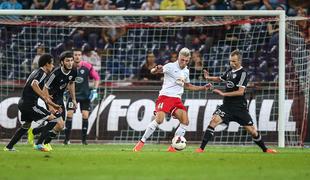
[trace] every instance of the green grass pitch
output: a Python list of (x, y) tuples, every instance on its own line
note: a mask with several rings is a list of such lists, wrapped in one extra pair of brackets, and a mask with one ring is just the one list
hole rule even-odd
[(197, 145), (190, 145), (183, 151), (175, 153), (170, 153), (166, 152), (167, 145), (146, 145), (142, 152), (132, 152), (133, 145), (122, 145), (116, 144), (104, 145), (90, 145), (86, 146), (78, 145), (72, 145), (68, 146), (58, 145), (53, 146), (54, 150), (48, 153), (35, 151), (28, 145), (17, 145), (18, 152), (0, 152), (0, 180), (89, 180), (116, 179), (124, 179), (143, 180), (147, 179), (158, 180), (174, 180), (178, 179), (191, 180), (197, 179), (214, 180), (218, 179), (229, 180), (277, 180), (287, 180), (291, 179), (298, 180), (310, 180), (310, 149), (293, 148), (277, 149), (279, 154), (267, 154), (263, 153), (256, 147), (249, 147), (237, 146), (233, 147), (223, 146), (209, 146), (206, 152), (202, 154), (198, 154), (193, 152)]

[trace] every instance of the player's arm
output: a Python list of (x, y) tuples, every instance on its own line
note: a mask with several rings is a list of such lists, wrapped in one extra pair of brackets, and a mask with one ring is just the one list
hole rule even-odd
[(163, 73), (163, 66), (161, 65), (156, 65), (155, 67), (151, 69), (151, 74), (156, 74)]
[(211, 76), (210, 76), (208, 71), (204, 70), (204, 76), (207, 81), (220, 82), (223, 80), (219, 77)]
[(243, 96), (245, 91), (245, 87), (238, 87), (240, 88), (236, 91), (228, 92), (224, 92), (218, 89), (214, 89), (213, 92), (220, 95), (220, 96), (227, 97), (239, 96)]
[(49, 100), (50, 101), (46, 102), (49, 107), (50, 110), (52, 108), (57, 110), (58, 111), (62, 111), (61, 106), (57, 104), (56, 104), (51, 100), (52, 98), (51, 94), (50, 96), (48, 89), (49, 90), (51, 85), (55, 80), (56, 75), (53, 72), (48, 78), (45, 84), (44, 83), (43, 92), (46, 97), (48, 97)]
[(73, 103), (74, 103), (75, 107), (76, 107), (77, 104), (76, 100), (75, 89), (75, 82), (74, 81), (70, 81), (68, 85), (68, 87), (69, 93)]
[(48, 103), (49, 99), (49, 96), (45, 96), (47, 95), (43, 92), (39, 86), (39, 84), (38, 80), (34, 79), (31, 84), (31, 86), (35, 93), (39, 95), (39, 97), (47, 103)]
[(213, 86), (209, 83), (204, 86), (197, 86), (190, 83), (184, 83), (184, 88), (188, 90), (195, 91), (201, 91), (208, 90)]
[(92, 80), (93, 78), (94, 84), (94, 88), (97, 89), (98, 89), (100, 82), (100, 77), (98, 72), (92, 67), (91, 67), (90, 71), (90, 75), (89, 75)]

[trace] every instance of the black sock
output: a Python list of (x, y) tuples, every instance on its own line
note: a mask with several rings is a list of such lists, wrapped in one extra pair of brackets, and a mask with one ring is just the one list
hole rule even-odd
[(44, 144), (49, 144), (52, 140), (54, 138), (58, 135), (52, 131), (51, 130), (48, 134), (48, 135), (45, 139)]
[(258, 135), (256, 137), (252, 137), (254, 142), (264, 151), (262, 152), (266, 152), (267, 148), (262, 140), (261, 136), (258, 132)]
[(67, 118), (66, 122), (65, 123), (65, 140), (67, 140), (67, 142), (70, 138), (72, 126), (72, 118)]
[(88, 119), (83, 119), (82, 124), (82, 141), (86, 141), (87, 136), (88, 124)]
[(15, 133), (14, 135), (7, 146), (6, 146), (8, 149), (12, 149), (13, 147), (21, 138), (21, 137), (29, 130), (22, 127), (20, 127)]
[(49, 134), (50, 131), (56, 126), (57, 122), (49, 122), (44, 126), (43, 126), (40, 137), (39, 138), (36, 144), (42, 144), (45, 139), (46, 139)]
[(33, 129), (32, 132), (34, 135), (38, 134), (42, 132), (45, 126), (40, 126), (38, 127)]
[(214, 135), (214, 128), (210, 126), (209, 125), (206, 131), (205, 130), (204, 136), (202, 142), (200, 146), (201, 149), (204, 149), (208, 142)]

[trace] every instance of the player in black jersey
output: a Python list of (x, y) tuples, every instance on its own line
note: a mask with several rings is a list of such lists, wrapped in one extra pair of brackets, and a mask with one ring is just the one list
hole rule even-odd
[(42, 89), (44, 85), (44, 81), (47, 77), (47, 76), (52, 70), (54, 66), (53, 63), (53, 57), (48, 54), (43, 54), (40, 58), (38, 63), (40, 68), (34, 70), (28, 78), (25, 85), (23, 89), (22, 96), (18, 103), (18, 107), (21, 113), (21, 121), (25, 122), (21, 126), (16, 132), (9, 143), (4, 149), (6, 151), (14, 151), (15, 149), (13, 146), (18, 142), (23, 135), (27, 132), (31, 125), (32, 121), (44, 120), (48, 120), (48, 123), (42, 127), (42, 132), (40, 137), (35, 147), (37, 149), (43, 151), (47, 151), (42, 144), (48, 133), (56, 124), (58, 119), (55, 115), (50, 113), (49, 111), (42, 107), (37, 105), (39, 97), (56, 110), (61, 111), (60, 106), (54, 103), (50, 99), (50, 97), (45, 94)]
[[(64, 106), (63, 97), (64, 92), (68, 88), (71, 98), (72, 98), (73, 106), (76, 107), (75, 88), (75, 84), (74, 82), (77, 75), (77, 72), (75, 68), (73, 68), (73, 55), (71, 51), (64, 51), (59, 57), (60, 62), (60, 66), (54, 69), (48, 77), (44, 86), (43, 91), (50, 96), (52, 96), (52, 101), (55, 103), (60, 105), (63, 109), (61, 113), (62, 118), (58, 121), (57, 125), (53, 129), (53, 130), (49, 132), (49, 136), (45, 139), (44, 144), (47, 149), (52, 150), (51, 146), (48, 144), (51, 142), (52, 138), (56, 137), (57, 134), (63, 130), (64, 126), (64, 121), (66, 113)], [(41, 132), (40, 126), (39, 128), (34, 128), (31, 132), (35, 135)], [(58, 112), (53, 106), (48, 105), (48, 109), (52, 112)], [(27, 137), (32, 137), (31, 135)]]
[[(99, 85), (100, 77), (98, 73), (94, 69), (92, 65), (86, 61), (82, 61), (82, 52), (76, 48), (73, 52), (74, 58), (74, 65), (77, 69), (77, 77), (75, 82), (76, 98), (78, 103), (79, 103), (82, 114), (82, 144), (87, 146), (87, 141), (88, 121), (90, 109), (90, 103), (97, 98), (98, 94), (97, 93), (97, 89)], [(73, 116), (75, 109), (72, 105), (72, 100), (70, 97), (66, 106), (68, 111), (67, 116), (65, 123), (65, 137), (64, 144), (66, 145), (70, 144), (70, 138), (72, 126), (72, 122)], [(92, 79), (94, 83), (94, 89), (90, 90), (89, 79)]]
[(253, 125), (253, 122), (247, 108), (247, 102), (245, 96), (245, 89), (247, 85), (248, 81), (247, 72), (243, 68), (241, 64), (242, 62), (242, 58), (240, 52), (236, 50), (230, 53), (230, 68), (222, 76), (218, 77), (211, 77), (206, 70), (204, 74), (206, 80), (217, 82), (226, 81), (226, 88), (225, 93), (218, 89), (214, 89), (213, 92), (220, 95), (224, 97), (222, 105), (217, 108), (213, 114), (211, 121), (204, 135), (201, 143), (200, 148), (196, 149), (196, 152), (204, 152), (205, 147), (214, 134), (214, 130), (217, 125), (224, 123), (228, 125), (230, 121), (234, 121), (238, 123), (246, 129), (252, 136), (254, 142), (261, 148), (263, 152), (270, 153), (276, 153), (276, 150), (267, 148), (262, 140), (260, 133), (256, 129)]

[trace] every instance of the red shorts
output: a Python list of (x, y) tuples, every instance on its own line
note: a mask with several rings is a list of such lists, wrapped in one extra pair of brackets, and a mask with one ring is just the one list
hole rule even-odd
[(180, 98), (164, 96), (165, 95), (160, 95), (156, 101), (155, 112), (162, 111), (166, 113), (170, 113), (172, 116), (176, 109), (181, 109), (185, 111), (187, 111), (187, 110), (183, 104)]

